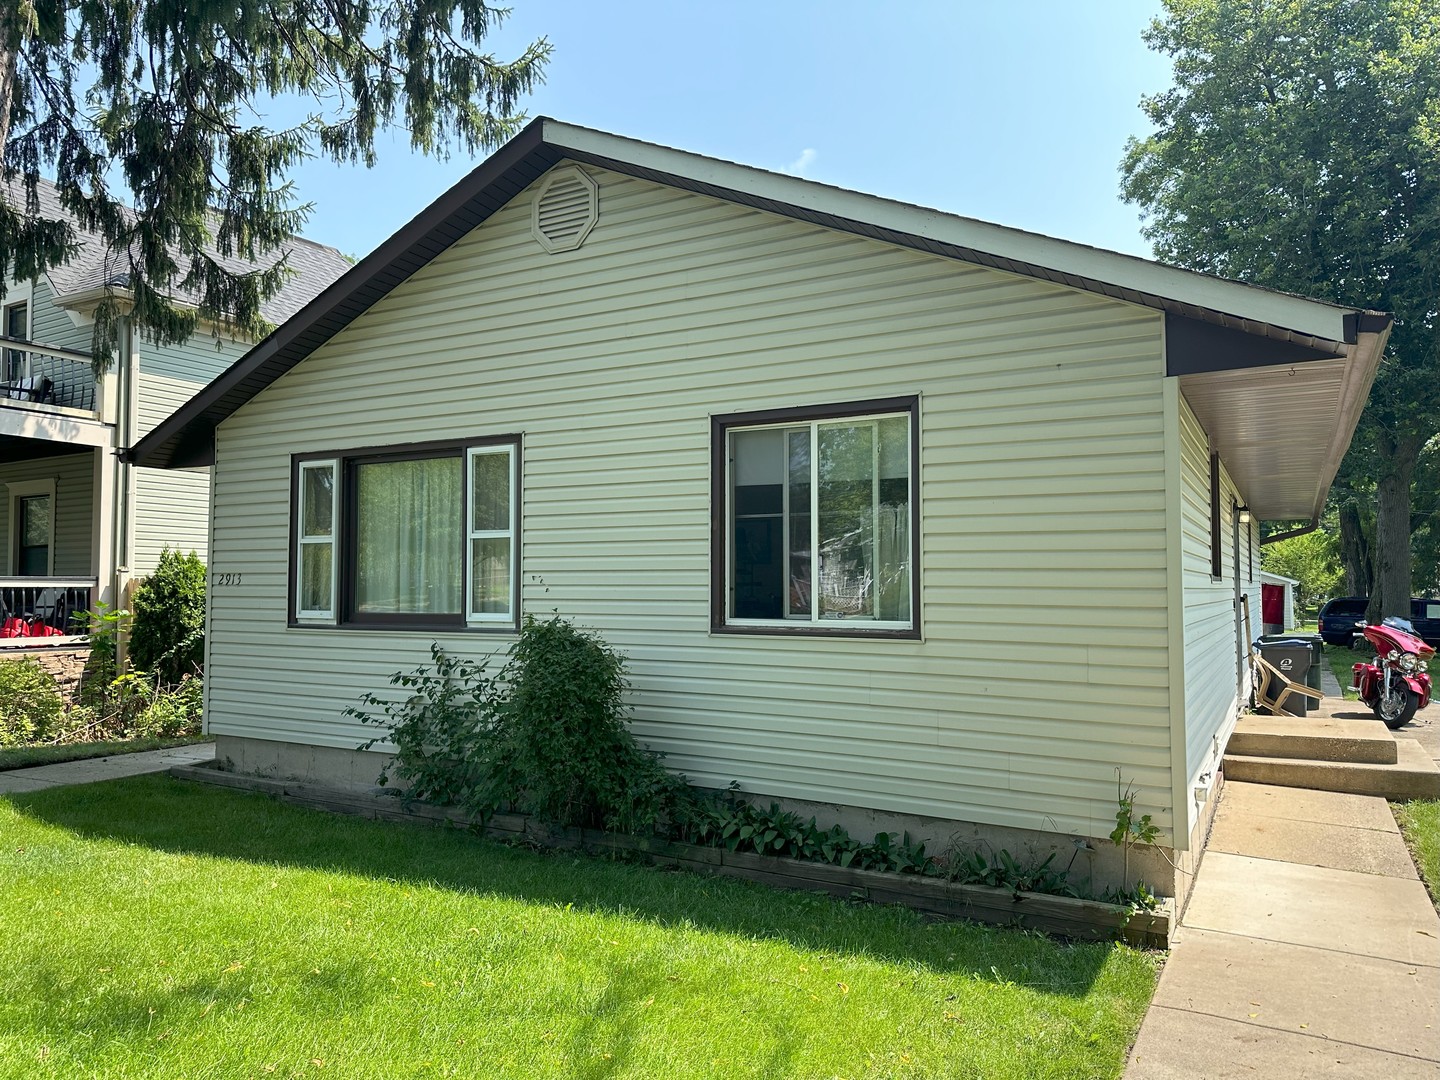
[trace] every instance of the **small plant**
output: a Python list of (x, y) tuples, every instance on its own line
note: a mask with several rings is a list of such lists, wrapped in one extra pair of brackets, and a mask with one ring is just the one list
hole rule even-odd
[(1007, 889), (1016, 894), (1026, 892), (1075, 897), (1080, 894), (1069, 882), (1069, 867), (1062, 869), (1053, 865), (1058, 854), (1052, 850), (1042, 861), (1035, 858), (1019, 859), (1006, 849), (993, 850), (983, 847), (967, 851), (958, 848), (951, 851), (947, 859), (947, 875), (951, 881)]
[(496, 710), (500, 701), (499, 681), (486, 673), (489, 657), (476, 662), (450, 656), (437, 644), (431, 644), (431, 664), (391, 676), (389, 684), (410, 692), (400, 701), (368, 693), (361, 696), (360, 704), (379, 712), (349, 706), (345, 714), (385, 728), (385, 733), (360, 745), (359, 750), (368, 750), (384, 739), (395, 746), (395, 755), (383, 768), (378, 781), (383, 787), (395, 779), (405, 786), (410, 798), (442, 805), (457, 805), (478, 811), (483, 816), (493, 810), (501, 794), (490, 773)]
[(13, 659), (0, 659), (0, 746), (26, 745), (46, 738), (61, 719), (64, 709), (62, 697), (54, 678), (34, 658), (25, 657)]
[[(1117, 767), (1117, 798), (1116, 827), (1110, 834), (1111, 841), (1121, 848), (1123, 881), (1130, 882), (1129, 859), (1131, 850), (1136, 845), (1153, 846), (1161, 832), (1149, 813), (1136, 817), (1135, 797), (1136, 792), (1133, 784), (1124, 786)], [(1141, 910), (1151, 910), (1158, 904), (1155, 895), (1143, 880), (1136, 880), (1135, 885), (1115, 890), (1112, 895), (1115, 900)]]
[(838, 824), (822, 830), (813, 816), (808, 821), (772, 802), (768, 809), (736, 797), (733, 790), (725, 796), (697, 797), (678, 807), (672, 819), (672, 830), (676, 838), (691, 843), (722, 847), (730, 851), (752, 851), (758, 854), (824, 862), (845, 867), (925, 874), (934, 863), (925, 853), (925, 844), (912, 841), (906, 832), (898, 842), (892, 833), (879, 833), (869, 845), (856, 840)]
[(162, 553), (154, 572), (141, 582), (134, 594), (129, 657), (135, 667), (148, 672), (166, 686), (178, 685), (185, 676), (198, 674), (203, 667), (204, 645), (205, 565), (194, 552), (184, 556), (167, 548)]
[(94, 708), (103, 707), (110, 687), (118, 674), (116, 666), (118, 635), (128, 624), (130, 612), (99, 602), (95, 611), (77, 612), (73, 617), (89, 640), (90, 654), (81, 677), (79, 697), (81, 704)]

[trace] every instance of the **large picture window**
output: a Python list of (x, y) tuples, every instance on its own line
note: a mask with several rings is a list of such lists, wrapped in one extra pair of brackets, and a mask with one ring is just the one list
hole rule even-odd
[(510, 629), (516, 626), (518, 530), (518, 437), (471, 442), (370, 449), (295, 459), (291, 617), (293, 624), (429, 629), (471, 626)]
[(718, 630), (879, 634), (917, 636), (917, 402), (912, 398), (825, 408), (722, 417), (715, 420), (717, 508), (713, 626)]

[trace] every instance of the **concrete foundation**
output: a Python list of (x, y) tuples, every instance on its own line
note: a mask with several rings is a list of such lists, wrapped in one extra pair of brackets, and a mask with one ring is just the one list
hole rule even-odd
[[(768, 806), (772, 801), (806, 819), (813, 817), (823, 829), (838, 823), (857, 839), (868, 841), (881, 832), (909, 835), (912, 842), (924, 842), (927, 854), (940, 858), (978, 850), (993, 858), (1005, 850), (1020, 864), (1038, 864), (1053, 854), (1051, 869), (1068, 870), (1070, 883), (1083, 894), (1103, 897), (1113, 890), (1128, 889), (1141, 879), (1157, 896), (1183, 899), (1188, 895), (1199, 851), (1177, 852), (1168, 846), (1132, 847), (1127, 876), (1122, 851), (1107, 839), (894, 813), (847, 805), (755, 796), (756, 801)], [(296, 781), (346, 790), (375, 790), (381, 768), (392, 755), (221, 735), (216, 735), (216, 759), (221, 769), (241, 774)], [(1219, 790), (1217, 785), (1191, 839), (1192, 847), (1206, 836)]]
[(372, 790), (377, 787), (381, 770), (394, 755), (284, 742), (218, 735), (215, 739), (217, 764), (225, 771), (270, 778), (294, 780), (347, 790)]

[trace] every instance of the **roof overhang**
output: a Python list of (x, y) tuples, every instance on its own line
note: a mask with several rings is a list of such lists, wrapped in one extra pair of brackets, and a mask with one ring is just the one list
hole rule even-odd
[(1310, 354), (1338, 356), (1357, 341), (1360, 314), (1354, 310), (1200, 274), (1138, 258), (566, 124), (542, 117), (533, 122), (169, 417), (122, 456), (151, 467), (184, 467), (211, 464), (216, 426), (327, 341), (403, 281), (479, 225), (559, 161), (572, 160), (857, 235), (1089, 291), (1163, 311), (1192, 323), (1209, 325)]
[(1359, 321), (1353, 343), (1336, 343), (1334, 355), (1301, 356), (1265, 363), (1242, 363), (1235, 354), (1218, 353), (1210, 370), (1174, 371), (1182, 393), (1201, 423), (1252, 513), (1261, 520), (1317, 520), (1366, 402), (1390, 332), (1390, 318), (1371, 316)]

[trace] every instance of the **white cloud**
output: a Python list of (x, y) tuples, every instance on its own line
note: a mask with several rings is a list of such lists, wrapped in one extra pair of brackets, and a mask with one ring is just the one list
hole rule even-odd
[(812, 148), (804, 148), (798, 158), (785, 169), (787, 173), (798, 176), (804, 176), (806, 172), (815, 161), (818, 155), (816, 150)]

